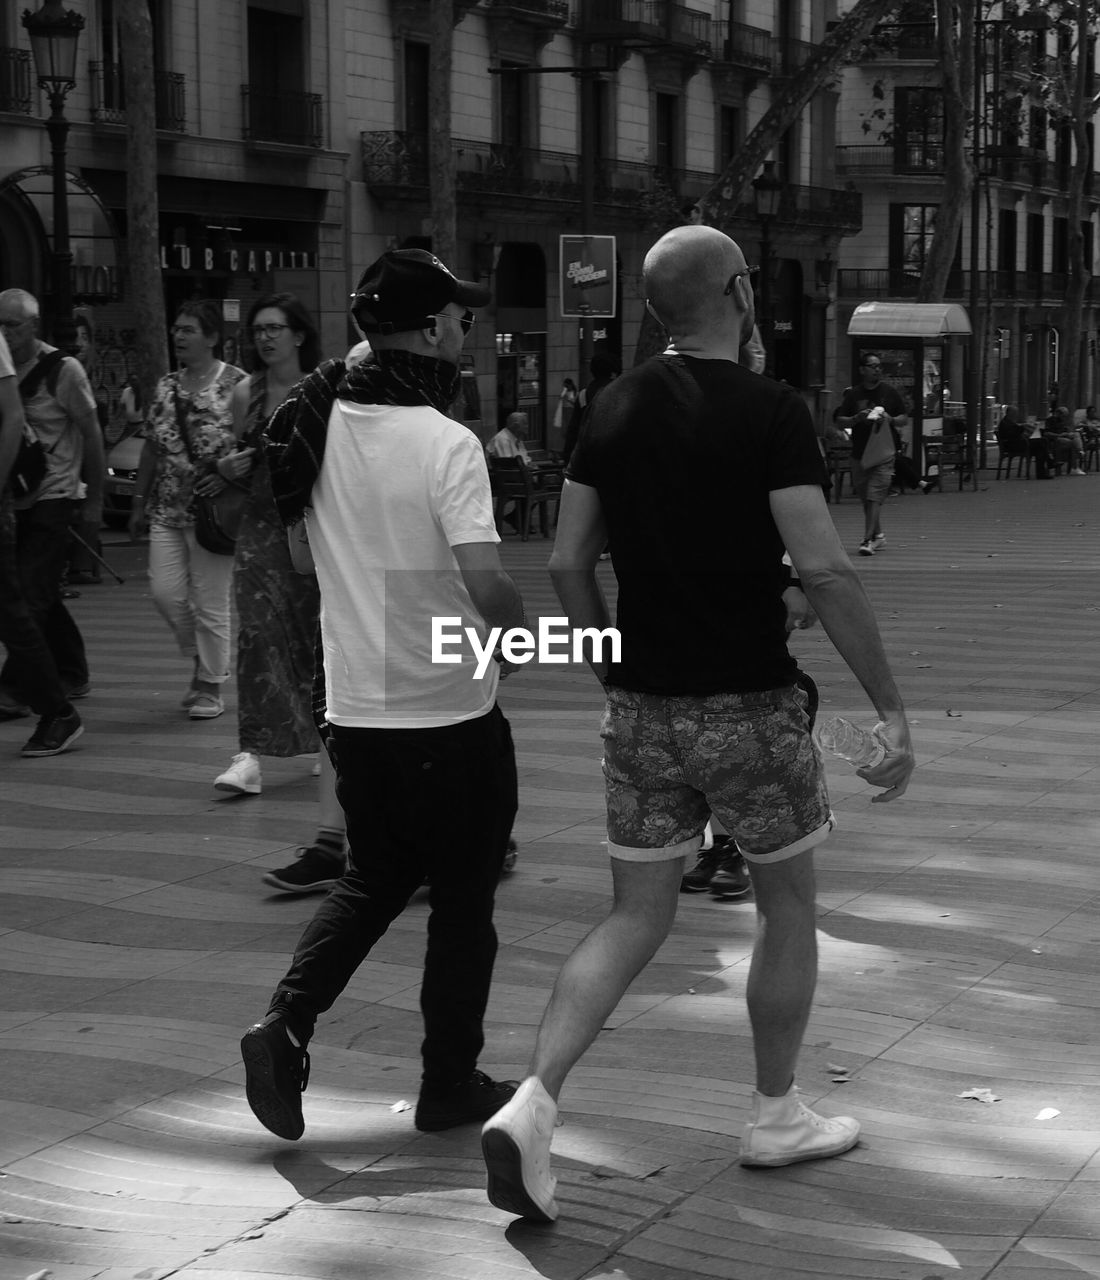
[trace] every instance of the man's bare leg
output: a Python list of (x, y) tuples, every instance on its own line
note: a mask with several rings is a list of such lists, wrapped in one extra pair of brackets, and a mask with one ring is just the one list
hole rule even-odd
[(758, 917), (758, 931), (748, 978), (747, 1001), (753, 1036), (757, 1075), (756, 1090), (774, 1098), (786, 1093), (792, 1082), (813, 999), (817, 974), (815, 883), (812, 849), (776, 864), (750, 863)]
[(567, 1074), (591, 1044), (633, 979), (643, 969), (667, 936), (675, 916), (684, 866), (683, 857), (656, 863), (638, 863), (611, 858), (615, 901), (609, 916), (589, 933), (562, 967), (540, 1026), (530, 1072), (539, 1078), (551, 1098), (557, 1099)]

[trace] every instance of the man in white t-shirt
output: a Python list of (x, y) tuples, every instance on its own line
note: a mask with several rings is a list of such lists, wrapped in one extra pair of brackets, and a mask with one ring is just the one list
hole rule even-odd
[[(67, 750), (84, 730), (70, 699), (87, 694), (87, 667), (81, 634), (60, 598), (60, 582), (67, 554), (69, 527), (80, 506), (77, 495), (85, 465), (90, 483), (94, 473), (102, 481), (102, 452), (94, 401), (79, 363), (37, 339), (38, 305), (33, 295), (14, 288), (0, 293), (0, 413), (3, 419), (0, 452), (0, 641), (8, 651), (0, 676), (0, 719), (14, 719), (33, 711), (41, 719), (20, 754), (29, 758), (52, 756)], [(27, 422), (46, 452), (46, 474), (34, 491), (14, 493), (9, 472)], [(99, 452), (84, 453), (84, 436), (93, 436)], [(51, 372), (36, 367), (48, 357)], [(41, 372), (38, 389), (31, 389), (36, 372)]]
[(470, 627), (484, 645), (492, 626), (515, 627), (524, 621), (519, 593), (500, 563), (487, 468), (478, 437), (444, 414), (459, 385), (459, 356), (476, 307), (490, 300), (486, 288), (455, 278), (439, 260), (424, 250), (390, 251), (366, 270), (354, 297), (353, 316), (373, 347), (373, 361), (353, 367), (324, 365), (303, 383), (292, 433), (310, 440), (306, 460), (323, 459), (306, 481), (308, 532), (319, 580), (328, 744), (338, 777), (337, 794), (347, 816), (348, 866), (307, 928), (264, 1019), (242, 1037), (249, 1105), (261, 1123), (279, 1136), (295, 1140), (304, 1132), (301, 1097), (309, 1073), (306, 1049), (317, 1015), (327, 1010), (415, 891), (429, 879), (431, 912), (420, 1002), (424, 1021), (423, 1074), (415, 1117), (417, 1129), (435, 1131), (485, 1119), (511, 1096), (516, 1082), (497, 1083), (476, 1068), (497, 942), (492, 920), (494, 894), (517, 806), (516, 773), (510, 730), (496, 703), (498, 664), (478, 679), (471, 645), (450, 646), (445, 661), (433, 660), (433, 620), (444, 618), (451, 633)]

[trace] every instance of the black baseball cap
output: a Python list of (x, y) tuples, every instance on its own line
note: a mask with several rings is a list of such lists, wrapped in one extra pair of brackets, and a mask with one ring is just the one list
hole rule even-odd
[(389, 334), (429, 327), (446, 304), (453, 302), (469, 308), (484, 306), (491, 300), (491, 292), (487, 287), (473, 282), (460, 280), (434, 254), (422, 249), (389, 250), (365, 270), (352, 297), (352, 311), (359, 327), (365, 333)]

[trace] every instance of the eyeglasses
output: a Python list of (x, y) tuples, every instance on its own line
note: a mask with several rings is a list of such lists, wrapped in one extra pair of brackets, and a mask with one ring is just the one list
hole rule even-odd
[(170, 331), (172, 335), (192, 336), (200, 333), (201, 329), (191, 326), (173, 325)]
[(451, 313), (430, 313), (439, 318), (445, 318), (458, 321), (461, 325), (463, 334), (467, 335), (473, 327), (475, 320), (475, 314), (471, 309), (466, 309), (461, 317), (455, 315)]
[(862, 367), (872, 369), (881, 369), (883, 366), (878, 362), (864, 362)]
[(753, 278), (758, 272), (759, 268), (754, 266), (741, 271), (734, 273), (729, 279), (723, 291), (724, 296), (728, 296), (732, 294), (736, 280), (745, 277)]
[(264, 338), (275, 339), (279, 337), (280, 333), (290, 328), (288, 324), (272, 323), (253, 326), (250, 331), (252, 337), (255, 341)]

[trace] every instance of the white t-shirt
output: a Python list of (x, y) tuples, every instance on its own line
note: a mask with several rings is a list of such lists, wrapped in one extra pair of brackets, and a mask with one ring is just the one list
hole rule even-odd
[(480, 442), (468, 429), (427, 406), (364, 405), (338, 400), (330, 416), (322, 469), (313, 490), (307, 529), (321, 589), (321, 620), (329, 721), (345, 727), (426, 728), (461, 722), (487, 713), (495, 701), (498, 667), (492, 661), (483, 679), (474, 679), (476, 659), (468, 640), (446, 649), (462, 657), (461, 663), (432, 663), (433, 617), (460, 619), (448, 629), (474, 627), (483, 645), (489, 631), (469, 595), (450, 547), (466, 543), (498, 542), (487, 470)]
[(486, 446), (486, 451), (491, 457), (506, 458), (522, 457), (525, 461), (529, 460), (528, 453), (525, 443), (517, 438), (511, 430), (505, 427), (492, 437)]

